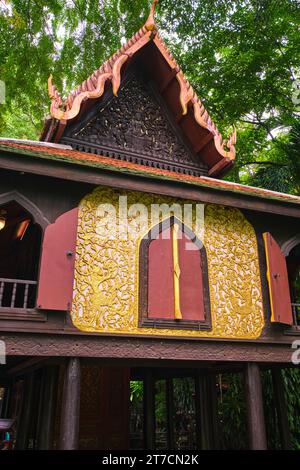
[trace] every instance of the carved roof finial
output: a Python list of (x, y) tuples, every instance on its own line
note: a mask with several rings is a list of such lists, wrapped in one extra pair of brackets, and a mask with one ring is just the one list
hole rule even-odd
[(155, 19), (155, 9), (158, 2), (158, 0), (153, 0), (149, 16), (145, 24), (145, 26), (148, 31), (153, 31), (155, 28), (156, 30)]

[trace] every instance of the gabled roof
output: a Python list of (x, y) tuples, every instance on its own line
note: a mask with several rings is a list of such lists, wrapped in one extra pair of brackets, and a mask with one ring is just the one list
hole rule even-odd
[(235, 156), (236, 130), (232, 134), (228, 140), (223, 140), (222, 136), (199, 98), (185, 76), (158, 32), (154, 18), (155, 7), (158, 0), (154, 0), (149, 17), (143, 27), (108, 60), (64, 100), (60, 96), (50, 77), (48, 83), (49, 95), (51, 99), (51, 106), (50, 110), (51, 118), (46, 121), (41, 140), (59, 142), (68, 126), (78, 120), (91, 105), (91, 102), (99, 101), (108, 87), (112, 88), (113, 94), (117, 96), (125, 70), (138, 56), (143, 58), (147, 72), (156, 83), (163, 98), (183, 132), (195, 154), (207, 165), (211, 176), (219, 175), (232, 166)]

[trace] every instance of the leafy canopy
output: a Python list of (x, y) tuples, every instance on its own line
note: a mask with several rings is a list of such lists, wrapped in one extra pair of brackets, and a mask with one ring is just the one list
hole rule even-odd
[[(237, 163), (228, 178), (234, 180), (294, 193), (299, 193), (299, 154), (300, 68), (300, 5), (298, 0), (190, 0), (160, 0), (157, 10), (157, 22), (166, 41), (221, 130), (227, 134), (235, 124), (238, 130)], [(43, 119), (48, 112), (47, 80), (51, 72), (59, 89), (65, 94), (81, 82), (120, 46), (120, 42), (128, 38), (141, 27), (149, 12), (151, 0), (27, 0), (0, 0), (0, 79), (6, 83), (6, 105), (0, 105), (0, 135), (23, 138), (37, 138), (42, 128)]]

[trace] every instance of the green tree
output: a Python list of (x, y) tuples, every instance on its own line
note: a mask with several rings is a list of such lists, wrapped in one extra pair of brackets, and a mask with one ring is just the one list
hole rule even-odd
[[(220, 128), (227, 134), (234, 123), (238, 127), (237, 162), (228, 178), (238, 182), (261, 185), (295, 193), (299, 192), (299, 177), (295, 176), (287, 182), (287, 145), (292, 139), (291, 129), (299, 120), (299, 99), (297, 92), (300, 57), (300, 6), (297, 0), (182, 0), (160, 0), (157, 11), (157, 20), (163, 35), (181, 65)], [(0, 0), (0, 79), (7, 83), (7, 104), (0, 107), (0, 132), (1, 136), (24, 137), (38, 137), (42, 124), (49, 107), (46, 84), (48, 76), (52, 73), (59, 88), (65, 94), (83, 80), (119, 47), (121, 41), (131, 36), (143, 23), (148, 14), (151, 0), (67, 0)]]

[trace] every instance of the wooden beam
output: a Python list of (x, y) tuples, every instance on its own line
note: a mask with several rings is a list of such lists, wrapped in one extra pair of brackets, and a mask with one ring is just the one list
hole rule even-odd
[(58, 367), (54, 366), (48, 366), (43, 370), (41, 405), (41, 417), (38, 428), (37, 447), (40, 450), (51, 450), (52, 444), (53, 430), (55, 415), (56, 402), (58, 382)]
[(211, 427), (212, 443), (212, 447), (215, 451), (220, 449), (219, 430), (218, 405), (218, 400), (216, 382), (216, 374), (209, 374), (209, 393), (210, 397), (211, 417)]
[(245, 370), (245, 387), (247, 408), (248, 420), (249, 446), (251, 450), (267, 450), (267, 444), (264, 413), (263, 403), (261, 379), (259, 366), (255, 363), (247, 363)]
[(144, 380), (144, 422), (145, 444), (145, 450), (155, 450), (155, 430), (156, 426), (155, 419), (155, 382), (152, 371), (149, 368), (146, 372)]
[(210, 390), (208, 376), (206, 372), (202, 370), (199, 370), (196, 375), (195, 379), (196, 411), (196, 422), (197, 446), (202, 450), (212, 450), (213, 446), (212, 443), (211, 422), (212, 418), (211, 414), (210, 397)]
[(12, 153), (7, 152), (7, 154), (1, 154), (0, 163), (0, 168), (12, 171), (25, 172), (38, 175), (42, 175), (59, 179), (74, 181), (96, 185), (100, 185), (165, 195), (182, 199), (190, 199), (196, 201), (219, 204), (269, 213), (279, 214), (283, 216), (300, 217), (300, 209), (299, 204), (292, 204), (285, 201), (276, 201), (253, 195), (249, 195), (228, 189), (215, 188), (211, 187), (193, 186), (189, 183), (173, 181), (160, 180), (144, 175), (130, 175), (114, 171), (74, 164), (58, 162), (57, 161), (26, 157), (26, 159)]
[(199, 153), (202, 149), (203, 150), (206, 145), (208, 145), (208, 143), (212, 141), (214, 137), (213, 133), (209, 132), (208, 133), (208, 134), (203, 136), (199, 142), (198, 145), (194, 147), (194, 148), (195, 153)]
[(37, 369), (42, 367), (43, 363), (47, 362), (47, 358), (40, 358), (35, 357), (27, 360), (25, 360), (18, 364), (14, 366), (13, 366), (6, 371), (7, 375), (11, 377), (14, 376), (14, 377), (29, 373)]
[(291, 358), (291, 339), (287, 338), (280, 343), (273, 338), (263, 343), (263, 339), (256, 341), (234, 340), (223, 340), (215, 338), (181, 338), (151, 337), (128, 335), (117, 335), (84, 333), (74, 329), (72, 333), (66, 334), (42, 333), (7, 332), (0, 337), (5, 340), (7, 356), (21, 356), (33, 354), (40, 357), (60, 358), (74, 356), (79, 357), (118, 360), (122, 365), (127, 360), (129, 365), (152, 366), (159, 360), (160, 366), (179, 366), (202, 367), (206, 363), (218, 362), (222, 365), (226, 364), (230, 367), (233, 362), (244, 364), (249, 361), (264, 364), (276, 363), (282, 365), (288, 364), (292, 367)]
[(272, 369), (272, 376), (273, 384), (275, 399), (275, 403), (278, 421), (279, 430), (280, 434), (281, 442), (281, 450), (288, 450), (292, 448), (291, 443), (291, 438), (288, 417), (287, 405), (286, 400), (283, 380), (282, 373), (281, 369)]
[(161, 94), (165, 94), (164, 93), (174, 78), (175, 78), (178, 71), (176, 68), (173, 68), (167, 76), (160, 87), (159, 86), (159, 91)]
[(226, 169), (226, 170), (233, 166), (234, 162), (228, 158), (223, 157), (222, 159), (211, 168), (209, 170), (209, 176), (211, 177), (215, 177), (215, 175), (218, 175)]
[(60, 450), (74, 450), (78, 449), (79, 439), (79, 423), (80, 401), (80, 380), (81, 376), (80, 359), (72, 357), (68, 360), (65, 371), (64, 385), (62, 401), (62, 407), (60, 429), (60, 437), (59, 446)]

